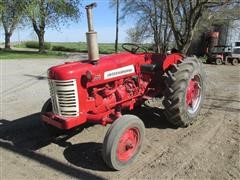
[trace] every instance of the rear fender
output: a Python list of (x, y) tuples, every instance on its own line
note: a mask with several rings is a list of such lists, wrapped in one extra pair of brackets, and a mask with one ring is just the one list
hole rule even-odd
[(176, 64), (180, 61), (183, 60), (184, 56), (182, 54), (178, 53), (174, 53), (169, 55), (168, 55), (164, 61), (163, 64), (163, 71), (166, 71), (171, 65)]

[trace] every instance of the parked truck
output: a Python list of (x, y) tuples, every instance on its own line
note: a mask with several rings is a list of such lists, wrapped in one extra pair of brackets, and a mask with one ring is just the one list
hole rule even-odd
[(240, 48), (235, 47), (228, 45), (217, 45), (219, 46), (214, 46), (207, 55), (207, 63), (214, 63), (218, 65), (224, 64), (229, 65), (227, 64), (237, 65), (240, 61)]

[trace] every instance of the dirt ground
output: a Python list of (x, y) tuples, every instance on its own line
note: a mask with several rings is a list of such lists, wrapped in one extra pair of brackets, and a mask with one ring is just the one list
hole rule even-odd
[(49, 138), (47, 131), (41, 126), (39, 119), (39, 112), (44, 102), (49, 96), (48, 86), (46, 78), (46, 71), (48, 67), (66, 61), (66, 59), (56, 60), (16, 60), (0, 61), (1, 83), (1, 106), (0, 129), (0, 180), (11, 179), (240, 179), (240, 156), (239, 152), (240, 136), (240, 66), (223, 65), (219, 66), (213, 65), (204, 65), (207, 75), (207, 94), (202, 111), (196, 122), (188, 128), (181, 128), (175, 129), (165, 120), (161, 109), (142, 109), (138, 116), (144, 121), (146, 128), (146, 134), (143, 151), (135, 164), (121, 171), (111, 171), (104, 163), (101, 156), (101, 146), (107, 128), (99, 125), (82, 127), (68, 132), (64, 135), (56, 139)]

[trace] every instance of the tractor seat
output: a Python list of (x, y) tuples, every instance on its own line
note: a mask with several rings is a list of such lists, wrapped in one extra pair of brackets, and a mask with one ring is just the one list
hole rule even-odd
[(160, 70), (159, 67), (159, 65), (155, 64), (142, 64), (140, 67), (140, 69), (142, 73), (151, 74), (156, 72)]

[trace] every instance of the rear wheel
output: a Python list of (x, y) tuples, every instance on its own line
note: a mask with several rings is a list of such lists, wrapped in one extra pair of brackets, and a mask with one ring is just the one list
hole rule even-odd
[(215, 60), (217, 65), (221, 65), (222, 64), (222, 60), (219, 58), (218, 58)]
[(165, 108), (165, 114), (170, 122), (174, 125), (180, 127), (185, 127), (192, 123), (196, 118), (201, 108), (205, 94), (205, 73), (202, 67), (202, 63), (195, 58), (187, 58), (179, 64), (173, 65), (165, 74), (165, 82), (166, 88), (164, 92), (164, 97), (163, 104)]
[(108, 130), (106, 134), (104, 139), (103, 146), (102, 155), (105, 162), (109, 167), (116, 170), (120, 170), (132, 164), (136, 159), (139, 154), (140, 154), (143, 142), (145, 128), (143, 122), (137, 117), (133, 115), (123, 115), (123, 116), (116, 120), (111, 126)]
[(234, 58), (231, 63), (233, 63), (231, 64), (235, 66), (238, 65), (238, 59)]
[[(60, 135), (64, 133), (64, 130), (58, 128), (51, 125), (47, 123), (42, 121), (43, 126), (45, 127), (51, 136), (55, 136), (55, 137)], [(44, 114), (48, 112), (52, 112), (52, 103), (50, 97), (44, 104), (41, 111), (41, 114)]]

